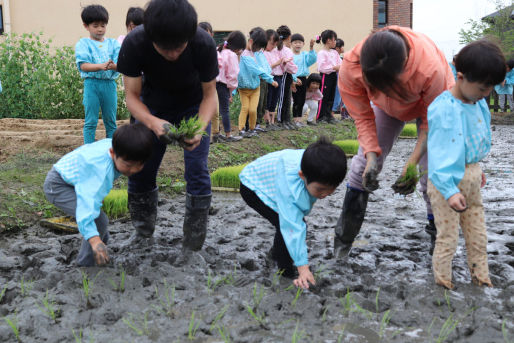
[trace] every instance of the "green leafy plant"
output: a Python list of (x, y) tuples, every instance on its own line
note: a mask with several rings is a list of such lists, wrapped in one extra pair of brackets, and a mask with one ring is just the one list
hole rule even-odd
[(114, 280), (110, 279), (109, 278), (109, 282), (112, 286), (114, 291), (123, 292), (125, 291), (125, 286), (126, 274), (124, 269), (122, 268), (121, 267), (120, 274), (120, 278), (119, 282), (115, 282)]
[(42, 300), (41, 298), (42, 307), (38, 305), (37, 305), (40, 310), (47, 315), (55, 322), (56, 322), (58, 316), (61, 310), (57, 308), (56, 305), (55, 301), (49, 298), (48, 294), (48, 290), (47, 289), (45, 295)]
[(245, 163), (244, 165), (232, 166), (219, 168), (211, 174), (211, 182), (213, 187), (217, 187), (234, 188), (238, 189), (240, 186), (240, 182), (239, 175), (243, 169), (246, 165)]
[(16, 315), (16, 313), (13, 318), (8, 317), (4, 317), (4, 319), (11, 329), (17, 341), (21, 341), (20, 340), (19, 334), (20, 334), (18, 326), (18, 321)]
[(117, 219), (124, 216), (128, 214), (128, 194), (126, 189), (120, 189), (116, 190), (112, 189), (109, 193), (104, 199), (102, 208), (109, 218), (113, 219)]
[(191, 316), (188, 329), (188, 339), (190, 340), (194, 340), (196, 336), (196, 333), (199, 327), (200, 323), (195, 320), (195, 311), (193, 311), (191, 315)]
[(342, 149), (345, 153), (346, 154), (352, 155), (356, 155), (358, 153), (359, 145), (358, 141), (356, 140), (339, 140), (331, 142), (335, 145), (336, 145)]
[(416, 124), (415, 124), (410, 123), (405, 125), (400, 134), (400, 136), (407, 137), (416, 137), (417, 135), (417, 128)]

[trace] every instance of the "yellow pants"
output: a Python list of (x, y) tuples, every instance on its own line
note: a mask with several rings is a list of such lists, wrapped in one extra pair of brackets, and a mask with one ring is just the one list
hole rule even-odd
[(257, 110), (259, 99), (260, 93), (260, 89), (259, 87), (255, 89), (239, 89), (239, 92), (241, 104), (241, 109), (238, 122), (239, 131), (242, 131), (244, 129), (248, 115), (249, 115), (249, 129), (254, 130), (256, 126), (257, 114)]
[(452, 260), (456, 250), (458, 242), (460, 223), (465, 240), (468, 264), (473, 282), (479, 285), (484, 284), (493, 287), (489, 277), (487, 254), (487, 238), (482, 200), (480, 191), (482, 171), (478, 163), (466, 165), (464, 176), (458, 186), (459, 190), (466, 200), (467, 208), (464, 212), (458, 213), (452, 209), (442, 195), (429, 180), (427, 192), (431, 202), (437, 230), (436, 242), (433, 257), (433, 270), (436, 283), (450, 289), (453, 288), (452, 280)]

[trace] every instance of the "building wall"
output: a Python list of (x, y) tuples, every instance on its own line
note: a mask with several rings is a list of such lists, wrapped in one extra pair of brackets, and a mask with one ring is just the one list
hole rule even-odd
[[(412, 20), (413, 14), (412, 12), (413, 0), (387, 0), (387, 25), (396, 25), (413, 28)], [(373, 0), (373, 29), (378, 29), (378, 0)]]
[[(257, 3), (249, 0), (190, 0), (198, 12), (199, 21), (210, 21), (215, 31), (225, 31), (240, 30), (247, 34), (252, 27), (275, 28), (283, 24), (288, 25), (294, 33), (299, 32), (303, 34), (307, 41), (329, 28), (335, 30), (340, 38), (344, 39), (346, 49), (350, 48), (369, 34), (373, 26), (373, 0), (324, 0), (322, 8), (317, 1), (302, 2), (300, 7), (298, 0), (262, 0)], [(83, 27), (80, 17), (81, 7), (94, 3), (102, 4), (108, 10), (110, 17), (106, 36), (115, 38), (125, 33), (125, 18), (127, 9), (131, 6), (144, 6), (148, 0), (9, 0), (10, 7), (11, 29), (14, 33), (37, 32), (42, 31), (46, 38), (52, 38), (53, 46), (73, 45), (82, 37), (87, 36), (87, 32)], [(8, 0), (0, 0), (1, 4)]]

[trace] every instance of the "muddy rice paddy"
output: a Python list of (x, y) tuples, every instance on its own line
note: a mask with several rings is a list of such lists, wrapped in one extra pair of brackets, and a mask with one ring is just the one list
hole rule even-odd
[[(514, 126), (495, 126), (492, 152), (482, 164), (489, 181), (483, 190), (489, 241), (488, 249), (491, 278), (495, 288), (480, 288), (471, 284), (462, 237), (454, 261), (455, 291), (446, 291), (433, 283), (428, 235), (423, 230), (426, 221), (424, 201), (415, 193), (406, 198), (393, 196), (390, 188), (415, 142), (411, 140), (400, 140), (393, 149), (380, 178), (381, 188), (372, 195), (363, 228), (349, 257), (345, 260), (333, 259), (333, 228), (340, 213), (345, 189), (343, 184), (333, 196), (317, 202), (307, 220), (309, 255), (312, 269), (316, 272), (317, 286), (301, 293), (291, 286), (291, 280), (280, 277), (266, 256), (271, 246), (274, 231), (271, 225), (246, 206), (237, 193), (218, 193), (214, 195), (207, 240), (201, 252), (186, 256), (181, 252), (182, 223), (185, 198), (160, 199), (157, 228), (154, 247), (138, 250), (125, 245), (132, 231), (130, 221), (111, 222), (109, 248), (112, 260), (108, 267), (81, 269), (74, 264), (80, 241), (79, 235), (59, 235), (39, 226), (0, 237), (0, 293), (0, 316), (9, 320), (0, 319), (0, 342), (15, 342), (16, 338), (8, 320), (17, 326), (21, 342), (367, 342), (512, 342), (514, 338), (514, 197), (513, 161)], [(88, 297), (84, 291), (84, 279), (89, 280)]]

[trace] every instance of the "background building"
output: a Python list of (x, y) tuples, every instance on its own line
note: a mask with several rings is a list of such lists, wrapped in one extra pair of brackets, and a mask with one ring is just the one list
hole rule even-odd
[(373, 29), (384, 27), (388, 25), (396, 25), (413, 28), (413, 0), (373, 0)]

